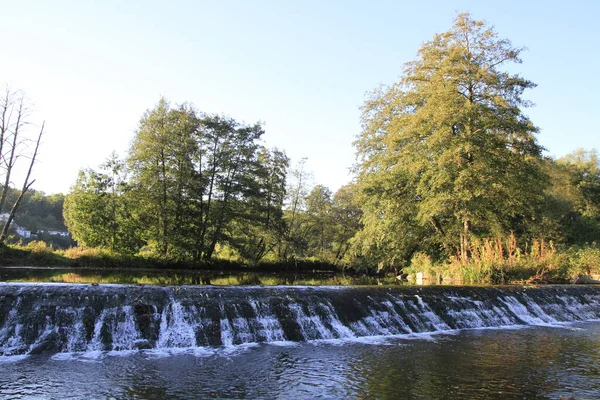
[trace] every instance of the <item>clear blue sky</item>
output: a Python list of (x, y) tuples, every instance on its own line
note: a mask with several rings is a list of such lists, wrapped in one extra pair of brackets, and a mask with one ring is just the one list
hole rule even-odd
[(538, 140), (553, 156), (562, 156), (578, 147), (599, 148), (600, 128), (599, 27), (600, 1), (353, 1), (59, 1), (0, 0), (0, 82), (25, 91), (35, 104), (36, 119), (46, 119), (47, 133), (42, 147), (34, 188), (48, 193), (67, 192), (81, 167), (96, 167), (114, 150), (124, 156), (142, 114), (163, 95), (175, 103), (188, 101), (204, 112), (222, 113), (246, 122), (265, 121), (265, 144), (284, 149), (295, 162), (306, 156), (316, 182), (335, 190), (350, 180), (349, 168), (355, 160), (352, 142), (360, 131), (360, 107), (367, 91), (397, 81), (404, 63), (415, 58), (419, 45), (451, 27), (456, 12), (471, 12), (474, 18), (487, 20), (516, 46), (527, 46), (523, 64), (514, 69), (539, 85), (526, 96), (537, 105), (526, 112), (541, 130)]

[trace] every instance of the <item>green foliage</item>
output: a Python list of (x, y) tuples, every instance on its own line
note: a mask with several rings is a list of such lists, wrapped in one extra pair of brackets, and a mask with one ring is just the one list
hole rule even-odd
[[(32, 232), (35, 232), (41, 229), (46, 230), (66, 230), (62, 216), (63, 205), (65, 196), (61, 194), (46, 195), (42, 192), (30, 190), (25, 195), (21, 208), (15, 218), (17, 224), (26, 228)], [(18, 195), (17, 191), (15, 190), (15, 199)]]
[(67, 259), (63, 257), (60, 251), (55, 250), (45, 242), (41, 241), (32, 241), (26, 245), (12, 244), (8, 245), (0, 244), (0, 265), (5, 266), (16, 266), (20, 265), (27, 266), (67, 266), (72, 264)]
[(175, 262), (211, 260), (218, 248), (229, 248), (229, 257), (237, 257), (253, 266), (278, 247), (286, 231), (282, 209), (286, 192), (286, 180), (289, 161), (285, 153), (276, 149), (270, 150), (261, 145), (259, 141), (264, 132), (260, 124), (246, 125), (227, 117), (202, 114), (186, 104), (171, 106), (164, 98), (152, 109), (147, 111), (142, 118), (125, 162), (120, 161), (114, 155), (97, 171), (89, 170), (83, 171), (65, 201), (64, 214), (66, 222), (75, 239), (83, 246), (106, 248), (119, 253), (140, 253)]
[(578, 274), (600, 274), (600, 248), (596, 246), (587, 246), (576, 249), (573, 249), (569, 252), (568, 267), (569, 274), (572, 276)]
[(600, 200), (595, 193), (600, 190), (600, 175), (598, 167), (598, 161), (595, 150), (588, 151), (580, 149), (557, 160), (545, 159), (542, 164), (544, 171), (550, 178), (550, 183), (545, 192), (545, 201), (539, 208), (537, 213), (538, 219), (535, 224), (528, 225), (529, 238), (545, 238), (560, 243), (572, 245), (583, 245), (597, 241), (600, 236)]
[(35, 255), (40, 255), (52, 253), (53, 250), (51, 246), (48, 246), (45, 242), (41, 241), (32, 241), (25, 246), (25, 248)]
[[(597, 256), (592, 247), (600, 236), (600, 173), (597, 151), (579, 150), (557, 161), (540, 156), (543, 150), (536, 140), (537, 129), (522, 111), (531, 104), (523, 97), (526, 90), (535, 86), (532, 82), (506, 70), (511, 63), (519, 63), (522, 50), (500, 37), (489, 24), (472, 19), (469, 14), (458, 14), (452, 28), (423, 44), (415, 60), (407, 63), (400, 81), (374, 91), (363, 106), (362, 133), (356, 142), (358, 160), (356, 181), (333, 194), (326, 186), (313, 185), (303, 159), (289, 172), (290, 161), (283, 151), (267, 149), (261, 142), (264, 131), (260, 123), (247, 125), (225, 116), (204, 114), (188, 104), (172, 105), (164, 98), (143, 115), (128, 153), (122, 162), (114, 155), (97, 171), (83, 170), (64, 202), (64, 222), (80, 245), (101, 253), (86, 255), (82, 248), (69, 257), (108, 264), (134, 262), (209, 265), (219, 262), (255, 266), (271, 263), (297, 267), (303, 263), (368, 272), (413, 271), (470, 283), (501, 282), (533, 276), (565, 279), (571, 273), (596, 269)], [(45, 219), (20, 216), (27, 225), (60, 223), (53, 209), (63, 199), (37, 199), (34, 194), (29, 203), (32, 208), (47, 208)]]
[(244, 125), (232, 119), (216, 115), (202, 115), (186, 104), (171, 108), (167, 100), (161, 99), (157, 106), (144, 115), (128, 156), (128, 163), (131, 174), (131, 185), (136, 204), (136, 214), (145, 228), (141, 236), (157, 255), (176, 260), (210, 260), (218, 244), (228, 242), (252, 263), (257, 263), (273, 246), (273, 239), (280, 228), (281, 205), (285, 192), (285, 175), (288, 161), (283, 151), (268, 151), (258, 143), (264, 132), (260, 124)]
[[(14, 222), (11, 226), (6, 242), (10, 244), (21, 242), (26, 244), (31, 241), (40, 240), (56, 248), (67, 248), (74, 245), (73, 241), (70, 236), (53, 235), (47, 231), (66, 231), (62, 213), (65, 195), (61, 194), (46, 195), (42, 192), (29, 189), (24, 193), (21, 204), (15, 215)], [(14, 204), (16, 200), (21, 194), (20, 190), (8, 188), (6, 202)], [(16, 233), (15, 226), (19, 226), (31, 232), (32, 236), (29, 238), (22, 237)]]
[[(47, 195), (43, 192), (30, 189), (24, 194), (21, 206), (15, 216), (14, 222), (19, 225), (34, 233), (39, 230), (66, 230), (62, 216), (63, 205), (65, 196), (62, 194)], [(8, 188), (6, 202), (9, 203), (14, 203), (21, 193), (18, 189)], [(9, 212), (6, 208), (3, 212)]]
[(140, 248), (141, 242), (137, 225), (132, 213), (134, 207), (131, 193), (124, 176), (124, 164), (113, 154), (102, 167), (101, 173), (90, 169), (80, 171), (77, 181), (65, 199), (63, 213), (65, 222), (73, 238), (82, 246), (107, 248), (116, 251), (127, 253), (134, 253)]
[(355, 185), (346, 185), (333, 194), (330, 189), (322, 185), (316, 185), (309, 190), (311, 177), (304, 167), (305, 160), (302, 160), (292, 172), (288, 193), (287, 206), (284, 212), (285, 233), (277, 253), (280, 260), (286, 262), (296, 262), (303, 259), (318, 262), (323, 262), (342, 267), (347, 267), (355, 261), (350, 251), (351, 240), (359, 229), (361, 212), (355, 197)]
[(143, 240), (161, 256), (177, 259), (184, 257), (184, 253), (189, 250), (190, 245), (186, 246), (189, 226), (188, 218), (191, 214), (185, 194), (193, 191), (196, 182), (195, 169), (193, 164), (198, 153), (198, 146), (194, 138), (198, 131), (198, 119), (193, 109), (185, 104), (173, 109), (163, 97), (154, 109), (147, 111), (140, 121), (138, 129), (127, 158), (127, 162), (131, 175), (130, 185), (132, 197), (134, 201), (135, 214), (143, 228), (140, 233)]
[(309, 236), (311, 225), (307, 217), (306, 212), (307, 206), (306, 202), (311, 184), (312, 176), (305, 168), (306, 159), (301, 159), (296, 168), (290, 170), (290, 178), (288, 182), (283, 218), (284, 226), (284, 232), (283, 239), (277, 249), (277, 258), (285, 262), (294, 262), (305, 257), (308, 248)]
[(280, 243), (285, 230), (283, 219), (283, 205), (286, 194), (287, 169), (289, 165), (289, 160), (284, 152), (275, 149), (271, 151), (260, 147), (253, 163), (251, 179), (247, 180), (247, 188), (245, 201), (237, 201), (233, 203), (232, 211), (235, 217), (225, 228), (228, 243), (239, 252), (242, 258), (252, 265), (256, 265), (265, 257), (276, 250)]
[(587, 150), (581, 148), (558, 160), (558, 163), (564, 165), (571, 171), (574, 185), (580, 192), (581, 197), (577, 205), (580, 213), (585, 216), (592, 217), (596, 217), (600, 216), (600, 164), (597, 149)]
[(306, 200), (307, 205), (306, 216), (309, 222), (308, 237), (308, 246), (309, 251), (316, 259), (323, 260), (329, 257), (332, 239), (332, 216), (333, 200), (331, 191), (327, 188), (321, 185), (317, 185), (311, 191)]
[(427, 225), (421, 226), (415, 218), (417, 211), (416, 198), (411, 195), (406, 180), (398, 180), (396, 174), (378, 173), (372, 172), (364, 174), (359, 178), (358, 185), (357, 199), (362, 209), (362, 228), (352, 240), (355, 257), (354, 264), (361, 269), (370, 266), (375, 266), (380, 270), (390, 270), (404, 267), (411, 258), (413, 253), (419, 249), (431, 249), (428, 253), (435, 254), (436, 244), (430, 244), (435, 234), (434, 230)]
[(473, 240), (469, 250), (472, 255), (466, 262), (458, 257), (453, 257), (446, 261), (435, 261), (425, 253), (419, 252), (414, 255), (409, 266), (403, 270), (413, 279), (417, 272), (423, 272), (429, 282), (434, 282), (439, 279), (445, 284), (494, 284), (515, 282), (548, 283), (562, 283), (571, 281), (579, 275), (600, 274), (600, 248), (593, 246), (558, 248), (553, 243), (541, 239), (524, 242), (520, 248), (514, 235), (510, 235), (505, 238), (489, 238)]
[(430, 256), (422, 252), (416, 252), (412, 257), (410, 261), (410, 265), (402, 270), (408, 275), (408, 279), (412, 281), (416, 280), (416, 275), (420, 272), (424, 274), (428, 279), (435, 278), (436, 281), (442, 266), (435, 263)]
[[(501, 69), (507, 62), (520, 63), (519, 55), (522, 49), (513, 47), (508, 40), (499, 38), (495, 31), (483, 22), (473, 20), (468, 14), (459, 14), (451, 30), (438, 35), (421, 47), (417, 59), (406, 64), (403, 77), (392, 87), (374, 92), (363, 108), (363, 132), (356, 144), (361, 161), (359, 168), (359, 184), (366, 198), (363, 240), (370, 252), (374, 248), (387, 255), (389, 264), (408, 259), (412, 252), (424, 246), (443, 247), (447, 256), (458, 253), (466, 259), (468, 243), (472, 235), (481, 237), (507, 233), (515, 219), (533, 219), (536, 205), (542, 202), (546, 179), (539, 167), (541, 149), (533, 136), (538, 130), (521, 111), (529, 103), (521, 97), (525, 90), (534, 86), (531, 82)], [(399, 247), (394, 239), (378, 240), (392, 230), (405, 242)]]
[(329, 222), (331, 250), (331, 255), (329, 259), (333, 264), (346, 267), (353, 263), (355, 254), (351, 252), (352, 239), (361, 228), (361, 223), (362, 211), (356, 197), (357, 187), (353, 184), (349, 184), (342, 187), (334, 194), (331, 212), (331, 217)]

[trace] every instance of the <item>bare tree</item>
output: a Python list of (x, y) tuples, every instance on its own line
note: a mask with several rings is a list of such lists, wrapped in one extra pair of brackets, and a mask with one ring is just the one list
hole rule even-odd
[(10, 208), (9, 215), (5, 222), (0, 235), (0, 245), (5, 242), (9, 228), (21, 204), (25, 194), (36, 180), (30, 178), (35, 163), (44, 129), (44, 122), (35, 138), (30, 138), (26, 131), (31, 124), (28, 120), (30, 113), (24, 95), (20, 92), (11, 90), (7, 87), (0, 97), (0, 181), (3, 180), (0, 196), (0, 212), (8, 209), (7, 198), (12, 184), (12, 180), (18, 163), (22, 159), (29, 160), (29, 167), (18, 196)]

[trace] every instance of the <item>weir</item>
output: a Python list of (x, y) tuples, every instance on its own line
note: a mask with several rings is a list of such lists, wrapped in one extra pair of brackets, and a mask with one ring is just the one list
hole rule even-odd
[(476, 287), (224, 287), (189, 286), (166, 287), (114, 285), (0, 284), (0, 356), (48, 352), (70, 352), (227, 346), (249, 343), (295, 342), (328, 339), (350, 339), (364, 337), (440, 332), (461, 329), (549, 324), (600, 319), (600, 286)]

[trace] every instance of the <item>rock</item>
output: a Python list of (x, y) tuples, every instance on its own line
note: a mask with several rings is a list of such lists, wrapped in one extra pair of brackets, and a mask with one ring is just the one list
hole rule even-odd
[(139, 350), (150, 349), (154, 348), (153, 347), (152, 343), (151, 343), (147, 340), (145, 340), (141, 339), (143, 340), (138, 340), (134, 342), (134, 347)]
[(593, 279), (598, 277), (596, 276), (578, 274), (571, 279), (571, 283), (576, 284), (600, 284), (600, 280), (595, 279)]

